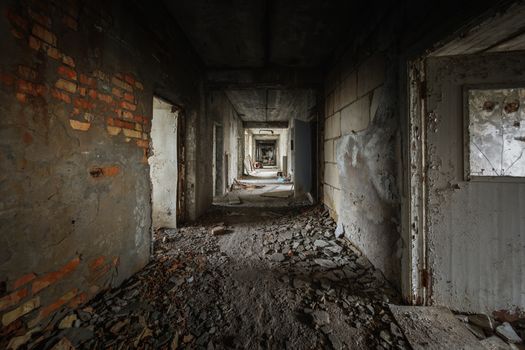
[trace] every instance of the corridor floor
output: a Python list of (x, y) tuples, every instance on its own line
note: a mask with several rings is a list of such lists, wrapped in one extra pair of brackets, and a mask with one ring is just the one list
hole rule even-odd
[[(154, 256), (150, 264), (118, 288), (104, 293), (84, 308), (63, 318), (73, 320), (73, 325), (55, 333), (47, 341), (48, 348), (60, 341), (79, 349), (125, 349), (130, 348), (153, 349), (199, 348), (208, 349), (344, 349), (406, 349), (408, 345), (388, 309), (387, 303), (399, 303), (398, 295), (360, 253), (345, 241), (334, 237), (335, 224), (321, 208), (269, 209), (216, 207), (197, 224), (181, 228), (177, 232), (163, 231), (155, 235)], [(211, 229), (219, 224), (223, 225), (228, 229), (220, 235), (211, 235)]]

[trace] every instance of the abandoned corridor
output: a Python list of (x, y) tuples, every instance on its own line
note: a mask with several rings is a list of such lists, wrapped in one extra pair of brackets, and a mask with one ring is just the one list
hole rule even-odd
[(0, 2), (0, 332), (1, 349), (187, 349), (192, 348), (355, 349), (524, 349), (525, 323), (525, 3), (509, 0), (422, 1), (262, 0), (242, 1), (176, 0), (129, 1), (77, 0), (6, 0)]

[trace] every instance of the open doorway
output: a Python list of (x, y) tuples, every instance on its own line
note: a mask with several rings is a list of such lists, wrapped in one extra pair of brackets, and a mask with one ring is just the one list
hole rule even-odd
[(177, 141), (178, 141), (177, 133), (179, 109), (173, 105), (157, 97), (153, 98), (153, 115), (151, 132), (152, 150), (152, 154), (148, 160), (150, 167), (150, 176), (152, 184), (152, 222), (154, 231), (161, 228), (177, 228), (177, 204), (178, 182)]

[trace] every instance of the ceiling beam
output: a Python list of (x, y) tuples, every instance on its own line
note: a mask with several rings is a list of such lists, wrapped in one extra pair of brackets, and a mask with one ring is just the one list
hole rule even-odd
[(263, 122), (247, 121), (243, 121), (243, 127), (246, 128), (258, 128), (279, 129), (284, 129), (288, 128), (289, 122), (287, 121), (271, 121)]
[(216, 69), (208, 70), (207, 75), (207, 84), (210, 89), (242, 89), (265, 88), (296, 89), (299, 88), (319, 88), (322, 86), (323, 78), (322, 72), (318, 69), (300, 68), (277, 68), (236, 69)]

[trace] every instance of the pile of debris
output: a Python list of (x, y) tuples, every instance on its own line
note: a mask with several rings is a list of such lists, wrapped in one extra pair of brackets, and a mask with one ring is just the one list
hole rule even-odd
[(485, 314), (472, 314), (468, 315), (464, 314), (456, 314), (457, 318), (464, 323), (467, 328), (476, 336), (487, 349), (509, 349), (516, 344), (522, 344), (525, 337), (525, 320), (521, 319), (515, 317), (503, 322), (499, 322), (490, 316)]
[[(13, 340), (8, 348), (49, 349), (187, 349), (192, 348), (215, 349), (256, 348), (411, 349), (388, 305), (401, 303), (399, 295), (361, 253), (346, 240), (335, 237), (336, 226), (326, 211), (319, 208), (304, 208), (264, 210), (255, 208), (217, 208), (195, 224), (174, 230), (161, 230), (155, 234), (153, 259), (145, 268), (118, 287), (102, 294), (80, 309), (60, 315), (54, 328), (29, 334), (23, 339)], [(511, 343), (523, 335), (523, 323), (513, 323), (515, 334), (508, 324), (496, 324), (492, 319), (473, 316), (459, 316), (487, 344), (496, 342), (493, 332)]]

